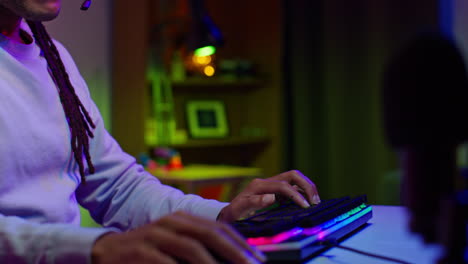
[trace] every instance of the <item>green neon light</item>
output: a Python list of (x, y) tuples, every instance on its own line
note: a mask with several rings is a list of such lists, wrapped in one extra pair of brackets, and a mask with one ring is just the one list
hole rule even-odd
[(206, 47), (199, 48), (194, 51), (194, 55), (197, 56), (209, 56), (215, 53), (216, 52), (216, 48), (213, 46), (204, 46)]

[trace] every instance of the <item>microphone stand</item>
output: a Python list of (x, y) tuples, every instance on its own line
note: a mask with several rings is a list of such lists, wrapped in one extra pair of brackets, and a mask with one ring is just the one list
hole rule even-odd
[(445, 250), (444, 255), (439, 259), (438, 264), (451, 264), (468, 263), (467, 254), (467, 233), (468, 211), (468, 190), (464, 190), (456, 193), (451, 197), (442, 201), (442, 209), (440, 229), (440, 242), (443, 246)]

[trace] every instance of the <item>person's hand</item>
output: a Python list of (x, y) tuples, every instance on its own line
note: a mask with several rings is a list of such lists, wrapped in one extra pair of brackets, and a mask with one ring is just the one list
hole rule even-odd
[(148, 263), (155, 264), (175, 264), (179, 261), (185, 261), (185, 263), (200, 263), (213, 264), (217, 263), (211, 252), (233, 263), (259, 263), (266, 260), (262, 254), (249, 246), (239, 234), (226, 224), (205, 219), (182, 212), (177, 212), (137, 229), (124, 233), (110, 233), (103, 236), (96, 241), (92, 250), (92, 264), (129, 264), (133, 263), (144, 264)]
[(285, 197), (292, 200), (299, 205), (305, 208), (310, 206), (311, 203), (316, 204), (320, 203), (320, 199), (315, 185), (310, 179), (306, 177), (300, 172), (296, 170), (292, 170), (266, 179), (255, 179), (239, 194), (233, 199), (229, 205), (223, 208), (218, 216), (218, 221), (231, 222), (251, 216), (256, 211), (271, 205), (275, 202), (277, 195)]

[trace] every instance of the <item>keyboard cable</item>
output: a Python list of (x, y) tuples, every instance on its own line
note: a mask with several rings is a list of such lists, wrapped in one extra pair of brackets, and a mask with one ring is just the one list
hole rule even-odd
[(345, 250), (351, 251), (360, 254), (368, 256), (385, 260), (397, 263), (406, 264), (412, 264), (412, 263), (398, 259), (390, 257), (375, 254), (367, 252), (353, 248), (340, 245), (336, 240), (324, 240), (320, 242), (323, 245), (336, 247)]

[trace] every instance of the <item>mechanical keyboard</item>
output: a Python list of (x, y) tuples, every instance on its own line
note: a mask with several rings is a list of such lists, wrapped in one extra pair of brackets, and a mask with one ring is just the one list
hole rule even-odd
[(234, 222), (232, 225), (237, 231), (246, 237), (249, 244), (255, 246), (265, 254), (269, 263), (301, 263), (305, 260), (313, 257), (330, 247), (322, 242), (326, 240), (338, 241), (366, 224), (368, 220), (372, 217), (372, 207), (368, 205), (366, 195), (351, 198), (349, 197), (344, 197), (322, 201), (320, 204), (312, 206), (308, 208), (303, 208), (295, 204), (291, 201), (283, 203), (276, 203), (267, 210), (262, 211), (246, 219)]

